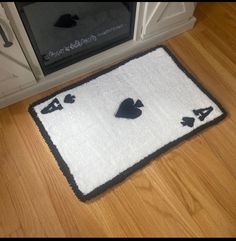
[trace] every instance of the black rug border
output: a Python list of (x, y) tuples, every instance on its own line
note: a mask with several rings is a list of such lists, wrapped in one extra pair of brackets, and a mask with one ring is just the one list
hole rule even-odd
[[(78, 82), (65, 87), (49, 95), (34, 102), (29, 106), (28, 111), (31, 115), (45, 141), (49, 147), (56, 160), (58, 164), (60, 169), (66, 178), (71, 187), (75, 194), (80, 200), (84, 202), (96, 197), (110, 188), (121, 182), (133, 173), (150, 163), (153, 160), (173, 147), (184, 141), (189, 139), (201, 131), (219, 122), (224, 119), (227, 115), (227, 113), (220, 103), (207, 91), (189, 71), (185, 68), (171, 51), (164, 45), (158, 45), (158, 46), (147, 50), (137, 54), (112, 66), (98, 72)], [(74, 88), (93, 80), (98, 77), (111, 71), (125, 64), (130, 61), (143, 56), (159, 48), (163, 48), (181, 70), (195, 83), (197, 87), (211, 99), (219, 108), (222, 112), (222, 115), (221, 115), (209, 122), (200, 126), (187, 134), (167, 144), (153, 153), (149, 155), (132, 166), (105, 183), (95, 189), (89, 193), (85, 195), (80, 191), (67, 165), (61, 156), (56, 146), (55, 146), (34, 109), (35, 106), (45, 101), (54, 97), (58, 94), (63, 92)]]

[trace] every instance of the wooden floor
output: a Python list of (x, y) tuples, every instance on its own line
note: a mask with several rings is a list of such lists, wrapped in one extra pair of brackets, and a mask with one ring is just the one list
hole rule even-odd
[(116, 186), (97, 198), (87, 203), (83, 203), (76, 198), (39, 132), (27, 110), (29, 104), (61, 87), (56, 88), (0, 110), (0, 236), (120, 236), (138, 237), (149, 236), (208, 236), (236, 236), (236, 64), (236, 3), (202, 3), (197, 6), (195, 14), (198, 20), (194, 29), (184, 33), (170, 40), (165, 43), (199, 80), (209, 92), (216, 97), (228, 112), (228, 117), (218, 124), (213, 126), (176, 147), (133, 175), (121, 184)]

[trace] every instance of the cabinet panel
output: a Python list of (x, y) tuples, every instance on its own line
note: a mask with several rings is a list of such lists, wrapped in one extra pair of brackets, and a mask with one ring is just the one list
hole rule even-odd
[(192, 17), (195, 6), (194, 2), (146, 2), (144, 12), (145, 10), (143, 21), (143, 26), (142, 39), (143, 39), (162, 33), (160, 32), (168, 31), (168, 27), (176, 25), (177, 26), (179, 22), (187, 21)]
[(0, 53), (0, 97), (7, 95), (16, 91), (22, 89), (35, 83), (35, 79), (31, 71), (23, 66)]
[(0, 5), (0, 26), (1, 30), (0, 45), (0, 97), (7, 95), (16, 91), (20, 89), (36, 83), (35, 78), (30, 68), (21, 48), (16, 38), (8, 20), (4, 12), (4, 10)]

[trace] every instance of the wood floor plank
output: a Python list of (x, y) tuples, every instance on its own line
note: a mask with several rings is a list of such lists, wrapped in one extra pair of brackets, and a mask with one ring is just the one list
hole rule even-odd
[(20, 222), (17, 216), (16, 211), (11, 198), (8, 190), (5, 184), (2, 180), (2, 177), (0, 180), (0, 226), (0, 237), (8, 236), (12, 231), (12, 230), (16, 230), (20, 228)]
[(12, 238), (24, 238), (25, 237), (25, 233), (23, 232), (22, 228), (20, 228), (10, 234), (9, 237)]
[[(163, 167), (154, 168), (156, 175), (160, 175), (163, 180), (166, 175), (165, 184), (170, 186), (171, 190), (176, 194), (188, 211), (188, 212), (201, 228), (205, 234), (218, 236), (230, 234), (231, 235), (235, 235), (235, 199), (235, 179), (216, 157), (205, 142), (202, 137), (195, 137), (188, 144), (184, 143), (182, 147), (176, 149), (167, 155), (163, 157)], [(219, 175), (224, 176), (224, 180), (218, 179)], [(203, 156), (199, 156), (199, 152), (206, 154)]]
[(236, 31), (236, 3), (198, 3), (194, 14), (198, 21), (193, 29), (164, 42), (175, 54), (182, 63), (217, 100), (221, 103), (228, 113), (227, 117), (218, 124), (207, 129), (184, 142), (157, 158), (148, 165), (131, 176), (125, 181), (85, 204), (77, 199), (67, 181), (60, 170), (52, 154), (27, 110), (29, 104), (67, 85), (81, 80), (85, 75), (77, 79), (61, 85), (0, 110), (0, 237), (53, 237), (57, 236), (68, 237), (220, 237), (236, 237), (236, 100)]
[[(47, 193), (42, 184), (39, 176), (38, 176), (32, 161), (33, 157), (29, 155), (29, 150), (20, 135), (20, 129), (18, 130), (15, 124), (13, 116), (10, 113), (8, 109), (5, 109), (0, 117), (4, 132), (4, 138), (5, 145), (12, 162), (15, 164), (20, 173), (18, 177), (10, 180), (7, 185), (11, 184), (11, 187), (14, 187), (14, 184), (18, 184), (19, 179), (25, 184), (22, 184), (23, 191), (29, 196), (30, 202), (33, 206), (32, 207), (35, 212), (37, 217), (42, 224), (39, 226), (44, 226), (45, 233), (48, 235), (52, 235), (52, 233), (60, 235), (64, 234), (61, 227), (59, 222), (54, 218), (52, 221), (51, 217), (57, 217), (56, 213), (52, 208), (50, 200), (47, 195)], [(46, 212), (45, 207), (49, 206), (49, 208)]]
[(37, 237), (46, 236), (46, 234), (42, 227), (42, 226), (35, 210), (33, 206), (30, 198), (24, 189), (24, 182), (20, 176), (17, 180), (11, 181), (7, 184), (7, 187), (11, 197), (14, 206), (16, 211), (16, 214), (18, 218), (26, 236), (29, 237)]
[[(173, 237), (186, 237), (199, 236), (202, 234), (201, 231), (195, 222), (192, 221), (190, 216), (187, 213), (185, 209), (182, 210), (182, 214), (169, 202), (167, 197), (163, 194), (163, 190), (159, 184), (154, 182), (150, 177), (149, 168), (152, 171), (154, 163), (153, 163), (143, 171), (135, 175), (132, 182), (133, 186), (137, 189), (137, 191), (142, 199), (147, 209), (149, 216), (154, 219), (153, 224), (161, 229), (156, 235), (166, 237), (164, 236)], [(152, 161), (159, 165), (160, 165), (160, 159)], [(176, 206), (176, 200), (172, 199)], [(191, 230), (190, 226), (194, 228)]]

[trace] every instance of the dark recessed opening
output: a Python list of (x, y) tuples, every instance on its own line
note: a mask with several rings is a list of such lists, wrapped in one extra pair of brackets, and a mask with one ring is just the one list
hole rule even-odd
[(45, 75), (66, 67), (81, 60), (101, 52), (129, 40), (133, 38), (134, 23), (136, 6), (136, 2), (20, 2), (15, 4), (42, 69)]

